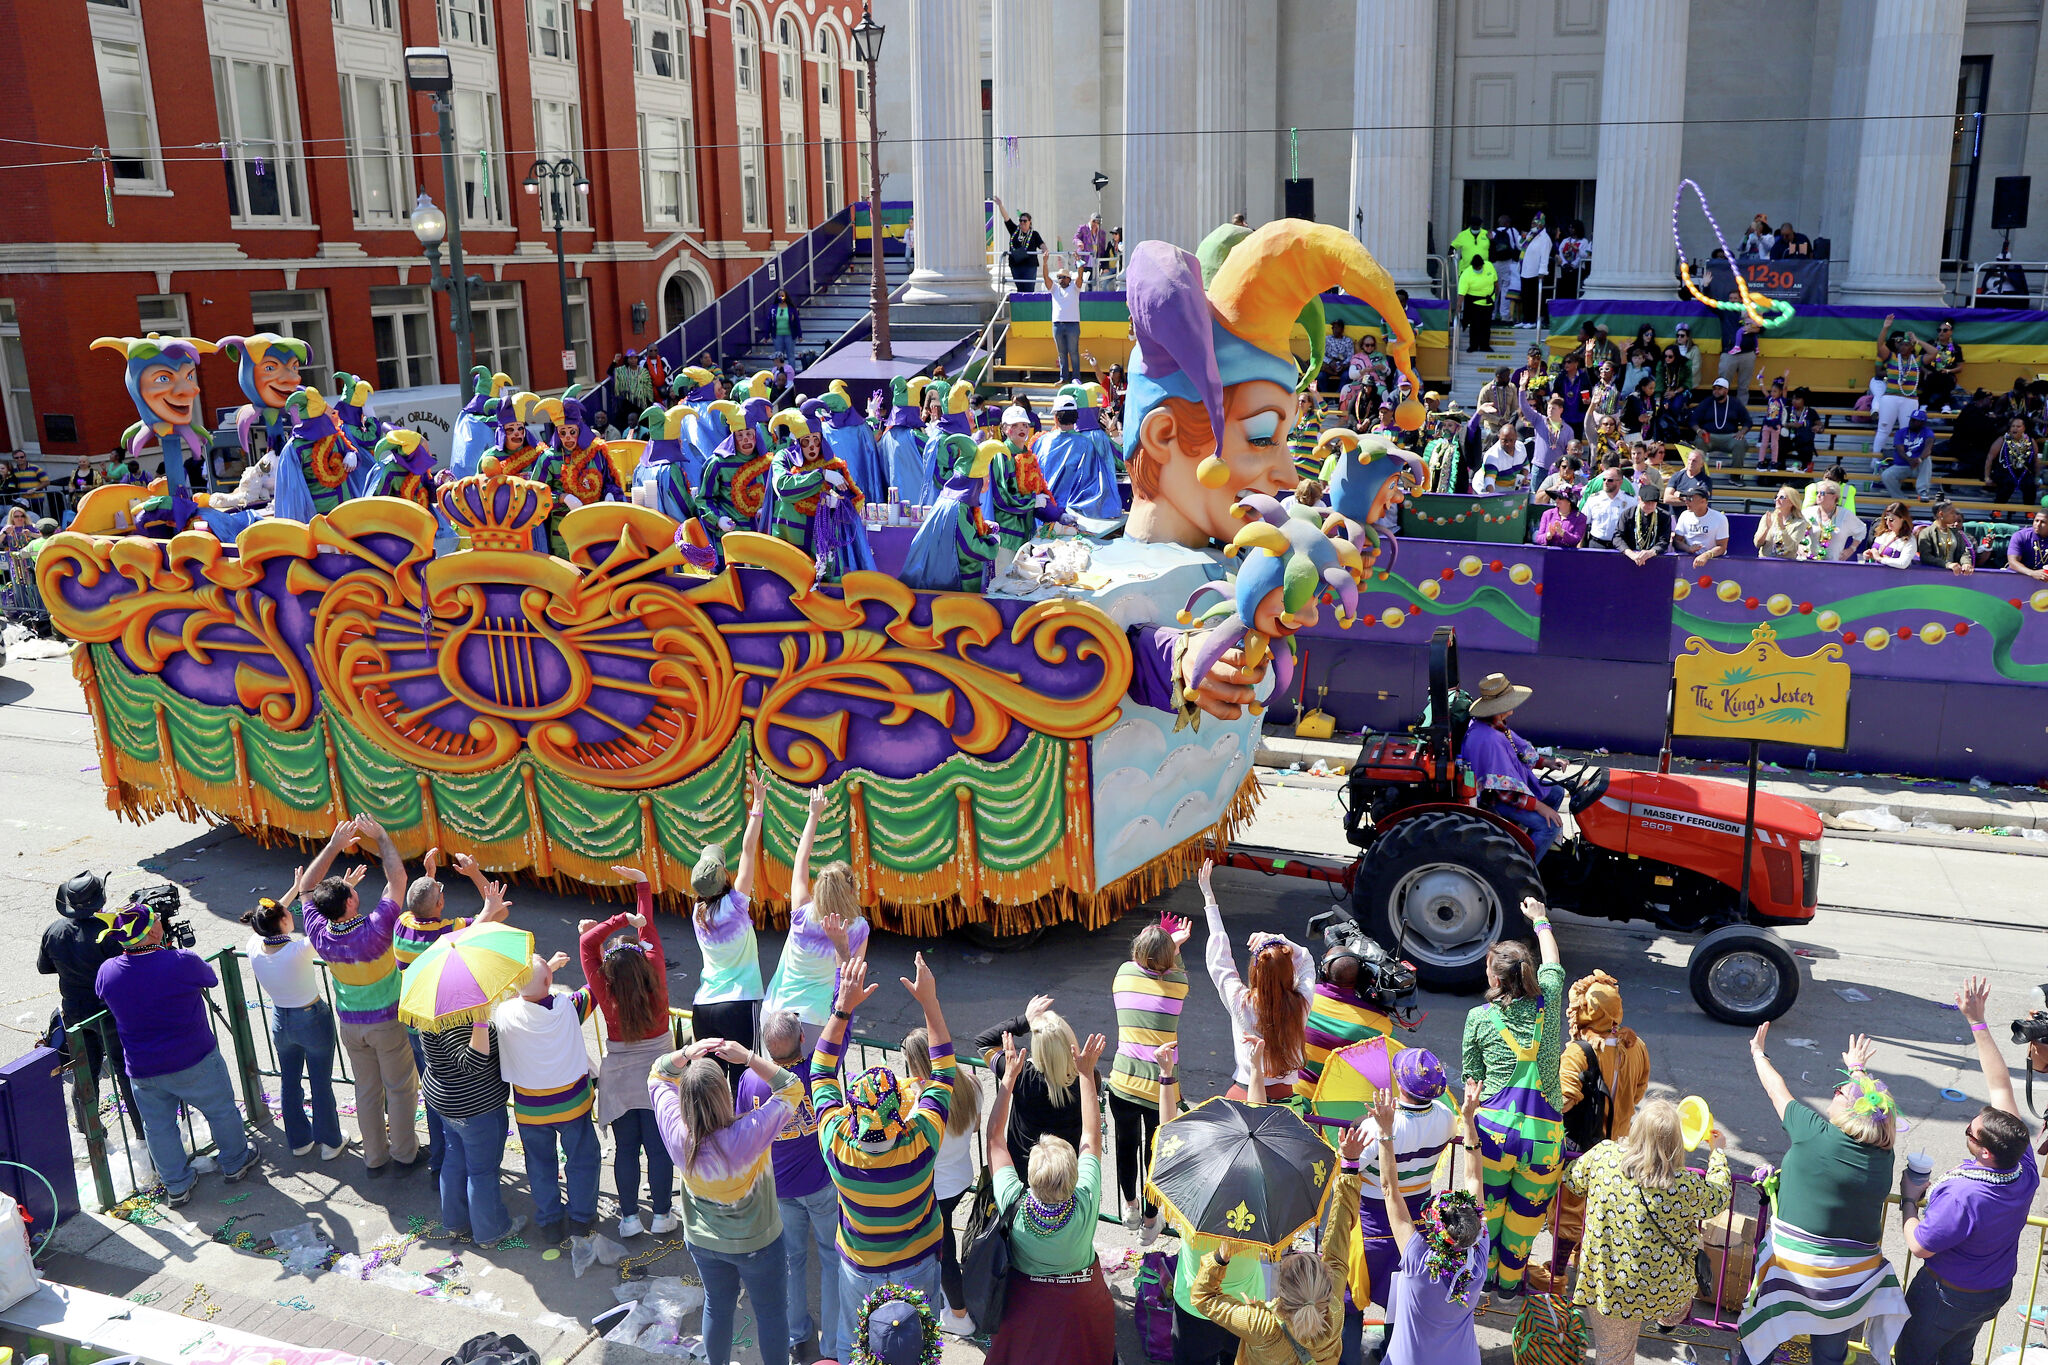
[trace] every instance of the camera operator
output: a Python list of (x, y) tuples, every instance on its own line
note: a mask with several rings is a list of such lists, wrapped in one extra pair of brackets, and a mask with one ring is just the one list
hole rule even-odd
[(117, 945), (101, 940), (105, 925), (98, 917), (105, 904), (105, 880), (87, 870), (60, 886), (55, 899), (60, 918), (45, 928), (38, 953), (37, 971), (58, 977), (63, 1050), (68, 1051), (71, 1029), (92, 1021), (79, 1035), (86, 1053), (88, 1082), (81, 1084), (78, 1071), (73, 1070), (73, 1111), (81, 1134), (88, 1131), (89, 1119), (98, 1104), (98, 1084), (104, 1067), (111, 1067), (116, 1090), (131, 1118), (138, 1114), (118, 1034), (96, 989), (96, 975), (103, 964), (121, 953)]
[(1308, 925), (1311, 934), (1321, 933), (1325, 947), (1316, 969), (1316, 980), (1305, 1025), (1304, 1060), (1294, 1089), (1300, 1098), (1312, 1100), (1324, 1067), (1332, 1054), (1348, 1046), (1376, 1036), (1391, 1038), (1395, 1027), (1394, 1014), (1406, 1011), (1412, 1004), (1417, 982), (1413, 972), (1365, 934), (1355, 921), (1337, 910), (1313, 918)]
[(114, 913), (108, 933), (122, 951), (97, 971), (96, 990), (114, 1016), (149, 1153), (166, 1190), (166, 1203), (175, 1207), (190, 1201), (196, 1177), (183, 1146), (178, 1120), (180, 1104), (204, 1114), (220, 1153), (220, 1165), (229, 1184), (243, 1180), (258, 1164), (261, 1156), (248, 1140), (232, 1089), (230, 1073), (208, 1024), (205, 989), (219, 984), (213, 968), (194, 951), (164, 946), (165, 918), (152, 904), (139, 900)]
[(2018, 1247), (2041, 1176), (2029, 1153), (2030, 1130), (2019, 1112), (2008, 1069), (1984, 1018), (1989, 982), (1973, 977), (1957, 995), (1957, 1005), (1970, 1027), (1991, 1100), (1966, 1126), (1965, 1139), (1969, 1157), (1926, 1193), (1923, 1209), (1919, 1190), (1902, 1188), (1900, 1209), (1906, 1246), (1925, 1263), (1905, 1294), (1910, 1315), (1893, 1348), (1897, 1365), (1943, 1365), (1952, 1360), (1969, 1361), (1978, 1330), (1998, 1313), (2010, 1297), (2018, 1265)]

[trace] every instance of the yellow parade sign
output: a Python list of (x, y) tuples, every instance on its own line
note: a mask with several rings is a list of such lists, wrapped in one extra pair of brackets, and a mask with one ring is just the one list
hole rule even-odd
[(1766, 623), (1754, 628), (1750, 643), (1731, 653), (1715, 650), (1697, 636), (1686, 640), (1687, 651), (1675, 659), (1672, 734), (1681, 737), (1765, 741), (1834, 749), (1845, 748), (1850, 673), (1839, 644), (1829, 642), (1807, 656), (1789, 656), (1779, 648), (1774, 630)]

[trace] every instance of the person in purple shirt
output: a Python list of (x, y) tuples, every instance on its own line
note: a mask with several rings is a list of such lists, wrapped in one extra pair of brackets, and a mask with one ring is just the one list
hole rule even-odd
[(2018, 1264), (2018, 1248), (2041, 1177), (2029, 1153), (2030, 1133), (2020, 1113), (2006, 1064), (1985, 1020), (1989, 982), (1972, 977), (1956, 997), (1957, 1006), (1970, 1027), (1991, 1101), (1966, 1126), (1965, 1139), (1970, 1156), (1926, 1193), (1924, 1207), (1902, 1190), (1900, 1208), (1904, 1238), (1911, 1253), (1925, 1262), (1905, 1295), (1910, 1315), (1893, 1348), (1897, 1365), (1968, 1365), (1979, 1329), (1998, 1314), (2011, 1295)]
[(2048, 581), (2048, 508), (2035, 510), (2030, 524), (2014, 533), (2007, 545), (2007, 568), (2037, 580)]
[[(787, 1275), (788, 1332), (792, 1357), (813, 1333), (809, 1312), (808, 1271), (810, 1247), (816, 1245), (820, 1279), (820, 1322), (829, 1325), (838, 1321), (839, 1279), (836, 1245), (840, 1204), (818, 1141), (819, 1123), (810, 1100), (810, 1057), (806, 1055), (801, 1022), (794, 1011), (782, 1011), (764, 1018), (761, 1027), (762, 1045), (775, 1064), (799, 1078), (805, 1094), (785, 1123), (771, 1148), (776, 1194), (782, 1217), (782, 1243)], [(735, 1111), (742, 1116), (776, 1098), (771, 1086), (750, 1070), (741, 1078)]]
[(1504, 674), (1487, 674), (1469, 711), (1471, 721), (1461, 753), (1479, 787), (1481, 802), (1527, 831), (1538, 864), (1555, 841), (1562, 827), (1561, 807), (1567, 794), (1563, 787), (1540, 780), (1534, 767), (1553, 765), (1557, 760), (1537, 755), (1536, 750), (1507, 726), (1512, 713), (1532, 695), (1533, 688), (1512, 684)]
[(213, 968), (195, 952), (163, 946), (163, 920), (151, 906), (137, 901), (108, 916), (110, 934), (122, 947), (122, 955), (101, 965), (94, 986), (114, 1018), (150, 1155), (173, 1208), (190, 1201), (197, 1176), (185, 1152), (178, 1118), (180, 1105), (202, 1112), (219, 1148), (221, 1167), (229, 1184), (241, 1181), (258, 1165), (261, 1156), (248, 1140), (233, 1094), (230, 1074), (208, 1023), (205, 989), (219, 984)]

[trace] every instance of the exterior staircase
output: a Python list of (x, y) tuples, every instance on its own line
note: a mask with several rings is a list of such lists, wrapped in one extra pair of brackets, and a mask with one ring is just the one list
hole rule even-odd
[[(796, 345), (800, 355), (811, 351), (821, 356), (834, 349), (847, 332), (862, 322), (870, 310), (872, 294), (872, 269), (869, 256), (855, 253), (825, 287), (796, 302), (805, 333)], [(744, 355), (741, 362), (748, 374), (769, 367), (776, 359), (772, 336), (763, 336)], [(903, 256), (885, 256), (885, 279), (892, 296), (906, 280), (912, 267)]]

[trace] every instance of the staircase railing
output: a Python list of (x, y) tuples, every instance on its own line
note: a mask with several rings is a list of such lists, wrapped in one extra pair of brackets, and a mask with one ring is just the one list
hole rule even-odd
[[(728, 355), (745, 353), (767, 330), (762, 314), (779, 289), (787, 289), (793, 301), (801, 303), (837, 273), (854, 253), (853, 208), (848, 205), (802, 236), (701, 310), (668, 331), (647, 348), (660, 354), (672, 372), (709, 351), (722, 364)], [(609, 411), (613, 403), (613, 384), (608, 374), (595, 388), (593, 400)]]

